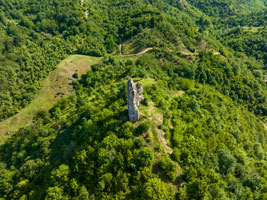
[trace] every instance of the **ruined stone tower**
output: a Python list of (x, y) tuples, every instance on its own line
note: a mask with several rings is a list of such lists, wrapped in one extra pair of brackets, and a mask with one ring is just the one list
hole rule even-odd
[(127, 100), (128, 108), (128, 112), (129, 120), (133, 123), (139, 120), (139, 112), (138, 107), (140, 103), (144, 98), (143, 97), (143, 88), (141, 83), (140, 82), (135, 86), (132, 79), (129, 79), (127, 85), (127, 95), (128, 99)]

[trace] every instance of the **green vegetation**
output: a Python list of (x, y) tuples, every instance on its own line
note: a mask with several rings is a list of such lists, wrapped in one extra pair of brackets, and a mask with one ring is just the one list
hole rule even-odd
[[(35, 123), (30, 127), (22, 129), (10, 138), (1, 148), (1, 165), (6, 174), (1, 183), (4, 196), (8, 198), (17, 198), (25, 195), (29, 198), (40, 199), (67, 198), (83, 196), (99, 199), (112, 199), (116, 198), (129, 199), (173, 199), (175, 191), (180, 199), (200, 199), (205, 198), (212, 199), (229, 198), (233, 195), (237, 198), (243, 198), (247, 196), (264, 198), (266, 178), (265, 170), (266, 162), (266, 132), (261, 122), (243, 106), (238, 106), (228, 97), (218, 92), (210, 86), (199, 84), (181, 96), (172, 95), (174, 85), (169, 86), (163, 79), (144, 85), (145, 96), (149, 102), (153, 102), (164, 117), (161, 122), (151, 121), (149, 116), (157, 114), (144, 112), (150, 105), (141, 105), (142, 116), (139, 125), (127, 122), (126, 90), (127, 72), (127, 66), (135, 64), (136, 68), (135, 77), (141, 69), (145, 76), (165, 78), (164, 67), (144, 69), (145, 65), (137, 64), (142, 62), (148, 55), (144, 55), (135, 62), (131, 61), (119, 62), (115, 59), (104, 60), (102, 64), (94, 65), (91, 70), (79, 81), (74, 81), (76, 95), (61, 100), (49, 111), (35, 117)], [(152, 128), (158, 123), (165, 134), (165, 138), (174, 152), (169, 156), (160, 148)], [(171, 187), (158, 178), (163, 173)], [(136, 136), (144, 133), (145, 142)], [(174, 81), (168, 81), (174, 84), (176, 89), (181, 86)], [(153, 171), (157, 163), (159, 161), (159, 171)], [(153, 71), (161, 72), (153, 76)], [(149, 60), (154, 60), (151, 54)], [(10, 192), (6, 187), (11, 187)]]
[(91, 65), (99, 61), (99, 58), (77, 55), (72, 55), (62, 61), (54, 71), (50, 73), (48, 77), (44, 81), (40, 90), (36, 95), (31, 103), (23, 109), (17, 114), (1, 122), (0, 123), (0, 141), (2, 142), (5, 137), (3, 135), (8, 135), (32, 123), (35, 114), (42, 112), (47, 111), (52, 108), (52, 107), (61, 97), (73, 95), (72, 80), (72, 76), (75, 72), (79, 76), (86, 73), (90, 69)]
[[(157, 199), (166, 200), (177, 199), (181, 200), (204, 199), (246, 199), (265, 200), (267, 196), (267, 133), (265, 122), (267, 124), (266, 57), (266, 1), (212, 0), (208, 1), (130, 0), (69, 1), (65, 0), (22, 1), (2, 0), (0, 6), (0, 133), (1, 140), (0, 153), (0, 199), (65, 199)], [(144, 100), (139, 107), (140, 120), (134, 124), (128, 121), (127, 98), (127, 80), (131, 77), (134, 81), (143, 83)]]

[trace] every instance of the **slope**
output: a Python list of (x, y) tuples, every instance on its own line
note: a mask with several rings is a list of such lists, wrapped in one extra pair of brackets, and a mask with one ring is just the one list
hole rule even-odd
[(39, 112), (44, 111), (48, 111), (61, 97), (73, 95), (73, 90), (72, 86), (73, 74), (77, 73), (79, 77), (84, 74), (90, 69), (91, 65), (99, 61), (100, 58), (78, 55), (71, 55), (60, 63), (54, 71), (49, 74), (42, 84), (42, 87), (31, 103), (17, 114), (1, 122), (0, 123), (0, 134), (1, 142), (3, 142), (5, 137), (21, 128), (25, 127), (31, 124), (34, 116)]

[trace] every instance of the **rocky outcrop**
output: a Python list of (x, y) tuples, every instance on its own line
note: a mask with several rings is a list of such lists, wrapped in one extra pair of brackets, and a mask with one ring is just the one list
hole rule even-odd
[(140, 103), (140, 102), (144, 100), (143, 94), (143, 90), (142, 83), (138, 82), (136, 86), (137, 96), (136, 97), (136, 101), (138, 107)]
[(141, 83), (140, 82), (135, 86), (132, 79), (129, 79), (127, 85), (127, 96), (128, 112), (129, 120), (133, 123), (139, 120), (139, 112), (138, 107), (140, 103), (144, 98), (143, 97), (143, 88)]

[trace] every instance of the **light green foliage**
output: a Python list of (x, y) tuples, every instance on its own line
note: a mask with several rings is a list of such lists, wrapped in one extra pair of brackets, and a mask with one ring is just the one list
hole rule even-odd
[(59, 166), (59, 168), (51, 173), (52, 174), (51, 178), (53, 181), (54, 179), (56, 183), (60, 185), (62, 185), (68, 182), (69, 179), (68, 176), (70, 172), (69, 171), (69, 167), (67, 165), (63, 164)]
[(142, 148), (138, 153), (136, 158), (136, 162), (137, 166), (141, 168), (146, 167), (151, 168), (154, 161), (154, 153), (152, 149), (150, 148)]
[(46, 198), (45, 196), (45, 200), (52, 200), (56, 199), (61, 200), (65, 200), (69, 199), (68, 197), (64, 196), (64, 193), (62, 188), (55, 186), (56, 187), (52, 187), (48, 188)]
[(166, 184), (159, 179), (157, 178), (153, 178), (155, 179), (152, 179), (145, 184), (144, 183), (143, 190), (143, 194), (141, 198), (141, 199), (154, 200), (160, 199), (165, 200), (173, 199), (174, 198), (174, 194), (166, 185)]
[(14, 186), (13, 179), (14, 173), (11, 171), (4, 169), (6, 168), (1, 168), (0, 171), (1, 172), (0, 179), (1, 177), (0, 182), (0, 191), (1, 191), (0, 193), (2, 197), (4, 197), (6, 193), (7, 194), (8, 194), (13, 190)]
[(136, 130), (137, 135), (139, 135), (149, 130), (151, 126), (151, 122), (147, 120), (148, 121), (144, 121), (140, 123)]
[(89, 194), (85, 186), (81, 186), (83, 187), (80, 187), (79, 196), (75, 199), (80, 200), (89, 200), (90, 199)]

